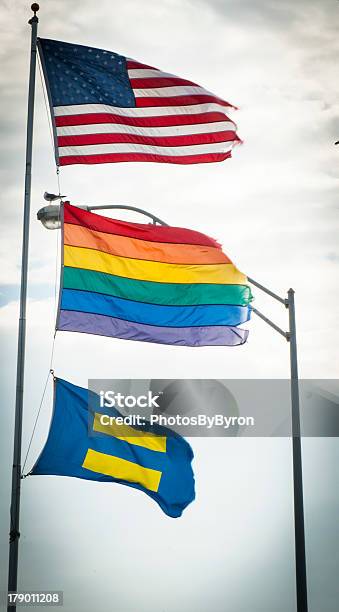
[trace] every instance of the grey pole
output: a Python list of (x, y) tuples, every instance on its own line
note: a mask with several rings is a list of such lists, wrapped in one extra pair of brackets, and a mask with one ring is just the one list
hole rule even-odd
[[(38, 19), (36, 13), (39, 9), (39, 5), (33, 3), (31, 7), (34, 15), (29, 21), (31, 28), (31, 46), (28, 103), (26, 144), (26, 160), (24, 206), (22, 254), (19, 327), (18, 335), (17, 371), (16, 388), (15, 422), (11, 496), (10, 519), (9, 563), (8, 574), (8, 591), (12, 592), (17, 590), (18, 556), (20, 501), (21, 469), (21, 449), (24, 381), (26, 323), (27, 279), (28, 263), (29, 231), (31, 190), (31, 176), (34, 106), (36, 64)], [(8, 612), (16, 611), (16, 606), (8, 606)]]
[(294, 510), (295, 543), (296, 573), (297, 612), (308, 612), (306, 562), (305, 539), (304, 512), (301, 443), (300, 418), (299, 393), (297, 352), (294, 289), (289, 289), (288, 293), (289, 329), (288, 339), (290, 344), (291, 393), (292, 417), (292, 441), (293, 463)]

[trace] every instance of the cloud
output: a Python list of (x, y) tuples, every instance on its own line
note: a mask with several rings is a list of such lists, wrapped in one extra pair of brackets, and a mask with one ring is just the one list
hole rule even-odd
[[(338, 302), (338, 214), (339, 148), (332, 143), (339, 138), (339, 85), (336, 77), (339, 48), (337, 20), (338, 3), (324, 1), (228, 0), (117, 0), (89, 1), (63, 0), (41, 3), (39, 30), (42, 36), (111, 49), (196, 81), (240, 107), (235, 116), (244, 143), (226, 163), (185, 167), (145, 164), (124, 164), (64, 168), (61, 172), (61, 188), (74, 204), (132, 204), (148, 209), (171, 224), (195, 228), (216, 237), (241, 269), (283, 296), (291, 284), (296, 290), (300, 374), (306, 377), (336, 377), (339, 322), (335, 306)], [(210, 587), (213, 583), (213, 611), (223, 611), (225, 587), (233, 612), (248, 610), (247, 590), (235, 578), (249, 565), (257, 568), (258, 550), (263, 561), (248, 588), (250, 598), (262, 612), (294, 610), (292, 565), (293, 557), (289, 448), (265, 450), (257, 442), (253, 447), (206, 448), (197, 445), (197, 473), (201, 479), (196, 509), (184, 523), (170, 527), (140, 499), (129, 492), (49, 479), (26, 483), (23, 533), (35, 538), (23, 548), (26, 585), (36, 589), (36, 576), (54, 559), (45, 588), (64, 581), (69, 600), (64, 612), (88, 609), (89, 594), (77, 603), (70, 579), (63, 572), (65, 536), (67, 541), (68, 574), (81, 591), (84, 581), (98, 580), (107, 598), (112, 596), (112, 574), (121, 612), (130, 608), (130, 596), (119, 587), (132, 573), (144, 595), (149, 612), (159, 611), (159, 599), (148, 600), (146, 569), (163, 597), (183, 587), (187, 566), (196, 570), (194, 586), (185, 585), (185, 611), (211, 608)], [(4, 432), (4, 463), (10, 469), (8, 440), (11, 436), (20, 269), (29, 47), (28, 4), (1, 2), (2, 35), (0, 88), (4, 102), (0, 159), (2, 195), (0, 265), (4, 354), (2, 375)], [(283, 377), (288, 375), (288, 345), (258, 319), (252, 319), (249, 344), (237, 350), (179, 352), (170, 348), (71, 334), (58, 335), (54, 365), (59, 375), (85, 386), (89, 376), (126, 377)], [(37, 74), (30, 247), (25, 445), (33, 422), (49, 360), (54, 324), (54, 289), (58, 233), (44, 230), (35, 218), (44, 192), (58, 189), (44, 99)], [(287, 324), (286, 311), (256, 291), (256, 306), (285, 329)], [(311, 465), (312, 482), (322, 482), (337, 462), (333, 448), (327, 459), (311, 448), (318, 460), (318, 479)], [(218, 469), (219, 479), (231, 479), (230, 489), (217, 496), (210, 469)], [(143, 533), (152, 534), (155, 545), (150, 558)], [(266, 574), (273, 589), (269, 596), (260, 579)], [(38, 453), (44, 438), (43, 426), (33, 447)], [(215, 576), (203, 574), (208, 566), (221, 568)], [(322, 592), (314, 572), (311, 592)], [(42, 424), (48, 429), (50, 397)], [(310, 483), (308, 503), (318, 496)], [(328, 595), (326, 612), (337, 610)], [(88, 541), (94, 553), (90, 559), (83, 543)], [(130, 533), (117, 543), (128, 521)], [(28, 545), (34, 552), (34, 565), (28, 559)], [(175, 563), (175, 546), (184, 560)], [(240, 461), (240, 470), (234, 472), (235, 459)], [(4, 524), (7, 520), (7, 506), (3, 510)], [(327, 513), (327, 524), (336, 520)], [(168, 588), (167, 571), (173, 579)], [(203, 535), (197, 544), (196, 532)]]
[[(338, 149), (333, 146), (338, 124), (338, 84), (332, 76), (336, 67), (338, 45), (331, 3), (306, 3), (198, 2), (168, 0), (160, 5), (149, 0), (140, 12), (138, 1), (118, 2), (113, 18), (110, 1), (101, 2), (101, 10), (86, 0), (79, 11), (76, 3), (62, 1), (56, 4), (42, 6), (39, 14), (41, 35), (111, 48), (192, 78), (235, 102), (242, 109), (234, 115), (245, 143), (235, 151), (233, 160), (220, 164), (184, 168), (147, 164), (63, 168), (61, 172), (61, 187), (74, 203), (125, 203), (147, 208), (173, 224), (195, 227), (218, 238), (229, 254), (243, 270), (281, 291), (293, 283), (297, 291), (300, 335), (311, 338), (305, 355), (300, 353), (300, 360), (312, 360), (317, 370), (319, 347), (312, 338), (312, 323), (320, 308), (325, 310), (329, 293), (333, 294), (333, 268), (337, 263), (326, 258), (326, 253), (336, 251), (338, 170)], [(4, 62), (10, 67), (2, 74), (2, 87), (8, 98), (8, 121), (4, 123), (3, 174), (2, 189), (5, 203), (2, 214), (4, 236), (1, 247), (1, 282), (8, 287), (19, 283), (27, 77), (29, 40), (28, 14), (23, 5), (17, 4), (7, 16), (10, 25), (2, 51)], [(36, 212), (43, 203), (42, 194), (45, 190), (56, 191), (56, 179), (48, 125), (40, 81), (37, 75), (30, 252), (30, 283), (37, 296), (45, 281), (47, 293), (53, 292), (57, 234), (44, 230), (36, 220)], [(315, 302), (308, 278), (320, 262), (321, 305)], [(329, 320), (327, 330), (335, 335), (339, 332)], [(125, 26), (134, 22), (137, 13), (138, 27), (131, 30)], [(332, 369), (333, 357), (329, 356), (328, 368)], [(258, 306), (263, 297), (257, 294)]]

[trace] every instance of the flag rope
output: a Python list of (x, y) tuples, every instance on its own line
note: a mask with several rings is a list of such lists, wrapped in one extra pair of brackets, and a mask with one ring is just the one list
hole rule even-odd
[[(42, 68), (41, 59), (38, 52), (37, 56), (38, 60), (39, 75), (42, 89), (45, 108), (49, 129), (51, 143), (53, 156), (55, 160), (55, 155), (54, 138), (53, 126), (47, 98), (46, 86), (44, 81)], [(56, 171), (58, 190), (58, 194), (60, 197), (61, 193), (60, 168), (60, 165), (55, 161)]]
[[(24, 479), (31, 473), (29, 472), (25, 474), (24, 472), (29, 454), (36, 429), (45, 397), (48, 381), (51, 373), (54, 377), (53, 363), (55, 346), (56, 334), (56, 329), (54, 332), (52, 345), (51, 350), (50, 361), (48, 373), (45, 382), (39, 406), (36, 417), (34, 423), (32, 433), (29, 442), (23, 465), (21, 473), (21, 478)], [(57, 232), (56, 235), (56, 250), (55, 267), (54, 290), (54, 307), (53, 305), (54, 321), (56, 318), (58, 304), (57, 295), (57, 280), (59, 276), (58, 268), (59, 250), (59, 237)], [(58, 174), (58, 167), (57, 169), (57, 176)]]
[(54, 142), (53, 131), (49, 109), (47, 102), (47, 100), (44, 82), (42, 71), (41, 60), (39, 54), (37, 54), (40, 80), (42, 88), (43, 94), (44, 103), (46, 111), (49, 129), (52, 147), (53, 155), (54, 157)]
[[(48, 383), (50, 375), (54, 376), (54, 369), (50, 368), (47, 375), (44, 386), (39, 406), (36, 417), (34, 423), (32, 433), (29, 442), (23, 465), (21, 475), (21, 479), (23, 479), (30, 475), (31, 470), (25, 474), (24, 472), (31, 447), (34, 436), (39, 418), (41, 413), (41, 411), (45, 397)], [(53, 357), (54, 351), (56, 331), (54, 335), (52, 347), (51, 362)]]

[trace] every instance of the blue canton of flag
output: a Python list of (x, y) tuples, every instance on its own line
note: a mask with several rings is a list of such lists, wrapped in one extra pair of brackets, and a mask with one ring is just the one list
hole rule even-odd
[(109, 51), (47, 39), (39, 39), (38, 43), (49, 99), (54, 130), (56, 159), (59, 165), (100, 163), (130, 161), (147, 161), (185, 164), (220, 161), (230, 157), (233, 146), (239, 142), (235, 125), (224, 112), (232, 105), (192, 82)]
[(61, 106), (74, 105), (86, 103), (100, 103), (123, 107), (135, 107), (135, 102), (133, 92), (129, 81), (126, 63), (126, 58), (115, 53), (103, 50), (51, 40), (39, 39), (40, 53), (44, 59), (44, 66), (52, 99), (54, 105)]

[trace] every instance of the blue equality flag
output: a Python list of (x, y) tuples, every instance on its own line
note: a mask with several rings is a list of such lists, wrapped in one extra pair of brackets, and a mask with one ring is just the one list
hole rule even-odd
[[(90, 480), (123, 484), (141, 490), (157, 502), (166, 515), (174, 518), (179, 517), (188, 504), (195, 500), (194, 477), (191, 464), (193, 452), (189, 444), (180, 436), (167, 428), (150, 425), (134, 428), (107, 418), (113, 414), (111, 408), (109, 416), (99, 405), (99, 396), (88, 390), (56, 378), (54, 390), (54, 410), (48, 438), (41, 454), (31, 472), (32, 475), (54, 475), (75, 477)], [(121, 416), (115, 409), (114, 416)]]

